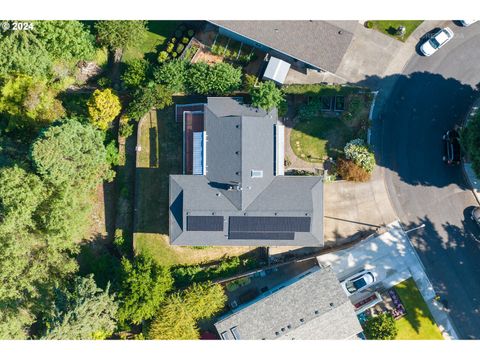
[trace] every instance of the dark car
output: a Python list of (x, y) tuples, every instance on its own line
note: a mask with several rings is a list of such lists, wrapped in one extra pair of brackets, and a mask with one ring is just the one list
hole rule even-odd
[(475, 207), (472, 211), (471, 216), (472, 220), (474, 220), (480, 227), (480, 207)]
[(460, 138), (458, 131), (454, 129), (451, 130), (447, 131), (443, 137), (444, 142), (445, 146), (445, 154), (443, 159), (447, 164), (452, 165), (459, 164), (461, 159), (461, 153), (459, 137)]

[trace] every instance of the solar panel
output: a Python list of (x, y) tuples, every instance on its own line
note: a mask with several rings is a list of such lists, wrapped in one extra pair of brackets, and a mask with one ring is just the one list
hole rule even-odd
[(306, 216), (304, 217), (286, 217), (282, 216), (268, 217), (246, 216), (229, 216), (229, 231), (232, 232), (309, 232), (310, 228), (311, 218)]
[(187, 231), (223, 231), (224, 223), (224, 216), (187, 216)]
[(294, 240), (294, 232), (229, 232), (229, 239), (236, 240), (251, 240), (255, 239), (262, 240)]

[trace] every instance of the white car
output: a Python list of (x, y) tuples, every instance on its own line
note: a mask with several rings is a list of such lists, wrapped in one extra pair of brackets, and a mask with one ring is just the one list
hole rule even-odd
[(350, 296), (354, 294), (359, 291), (368, 287), (376, 281), (374, 274), (370, 271), (364, 270), (342, 281), (341, 285), (347, 295)]
[(478, 20), (459, 20), (459, 22), (460, 22), (462, 26), (467, 27), (471, 25), (477, 21)]
[(442, 47), (449, 41), (453, 38), (454, 34), (450, 28), (447, 27), (442, 29), (436, 33), (427, 41), (421, 45), (420, 50), (425, 56), (429, 56), (433, 55), (436, 51)]

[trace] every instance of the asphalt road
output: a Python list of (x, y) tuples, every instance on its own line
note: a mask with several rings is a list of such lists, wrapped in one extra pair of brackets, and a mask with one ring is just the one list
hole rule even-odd
[(461, 166), (447, 166), (442, 162), (443, 150), (442, 135), (447, 130), (462, 122), (468, 110), (479, 94), (474, 88), (480, 81), (480, 22), (465, 29), (452, 23), (448, 24), (456, 36), (432, 57), (414, 55), (404, 70), (404, 74), (398, 80), (380, 113), (378, 123), (374, 129), (380, 164), (385, 167), (385, 180), (390, 197), (397, 214), (405, 228), (412, 228), (425, 223), (425, 228), (409, 233), (436, 291), (450, 310), (450, 314), (459, 337), (480, 339), (480, 229), (470, 220), (470, 211), (477, 203), (465, 180)]

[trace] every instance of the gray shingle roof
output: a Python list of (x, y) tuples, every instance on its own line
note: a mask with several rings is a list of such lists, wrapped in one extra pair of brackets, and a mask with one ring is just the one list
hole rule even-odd
[(284, 284), (277, 290), (273, 288), (273, 293), (266, 293), (248, 304), (242, 305), (237, 309), (221, 318), (215, 325), (219, 334), (225, 332), (233, 338), (229, 331), (235, 327), (241, 339), (249, 340), (272, 339), (300, 339), (304, 340), (343, 339), (353, 338), (363, 330), (355, 314), (353, 306), (341, 287), (331, 268), (320, 269), (316, 267), (311, 269), (306, 273), (292, 280), (291, 284)]
[(233, 21), (225, 20), (214, 20), (212, 23), (241, 35), (297, 59), (301, 60), (314, 66), (334, 73), (337, 69), (351, 42), (353, 37), (351, 30), (355, 26), (349, 26), (339, 27), (343, 22), (311, 21), (297, 21), (287, 20), (283, 21), (269, 20), (245, 21), (237, 20)]
[[(230, 98), (209, 98), (205, 110), (206, 152), (206, 175), (170, 175), (170, 213), (169, 226), (171, 243), (177, 245), (234, 245), (262, 246), (273, 245), (304, 246), (323, 246), (323, 184), (320, 176), (274, 176), (275, 153), (274, 155), (275, 141), (274, 132), (277, 125), (277, 111), (266, 113), (241, 104)], [(310, 232), (295, 232), (289, 236), (278, 238), (257, 234), (256, 238), (235, 239), (229, 235), (229, 216), (273, 217), (309, 217), (311, 221)], [(187, 216), (224, 216), (224, 231), (186, 231)], [(256, 178), (252, 177), (252, 170), (262, 170), (263, 177)]]

